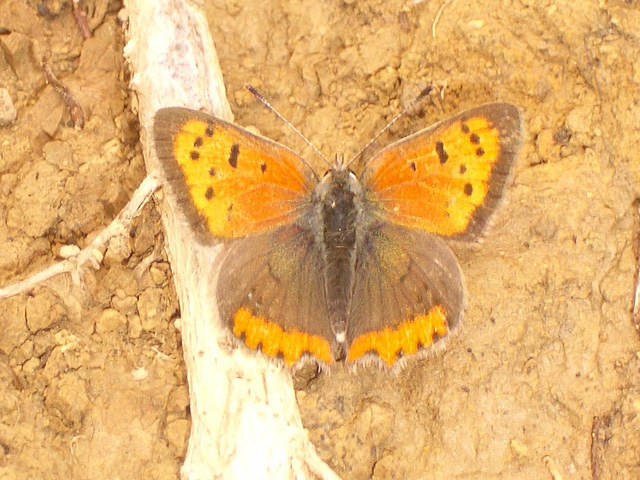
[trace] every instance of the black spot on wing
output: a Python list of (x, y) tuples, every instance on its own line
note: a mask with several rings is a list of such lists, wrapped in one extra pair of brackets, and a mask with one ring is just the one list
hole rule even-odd
[(239, 152), (239, 143), (238, 145), (237, 143), (232, 145), (230, 153), (228, 160), (229, 163), (232, 168), (237, 168)]
[(436, 151), (438, 155), (439, 159), (441, 165), (444, 165), (447, 161), (449, 157), (449, 156), (446, 151), (445, 151), (443, 142), (439, 141), (437, 142), (436, 143)]

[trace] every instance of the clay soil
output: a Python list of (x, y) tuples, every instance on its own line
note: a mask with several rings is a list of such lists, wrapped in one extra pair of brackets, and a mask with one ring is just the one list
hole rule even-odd
[[(523, 145), (506, 201), (480, 244), (453, 246), (465, 273), (469, 297), (464, 324), (444, 347), (393, 376), (375, 369), (296, 377), (303, 421), (322, 458), (344, 479), (573, 479), (640, 479), (640, 342), (631, 317), (636, 262), (634, 236), (640, 225), (634, 200), (640, 196), (640, 3), (635, 0), (524, 0), (326, 1), (211, 1), (205, 5), (236, 121), (303, 152), (300, 142), (241, 87), (246, 82), (254, 85), (327, 156), (355, 153), (423, 88), (432, 85), (435, 93), (380, 141), (382, 145), (473, 105), (500, 100), (519, 105), (526, 121)], [(158, 214), (152, 201), (140, 214), (126, 241), (108, 243), (101, 267), (53, 278), (25, 293), (0, 302), (0, 479), (177, 479), (190, 429), (188, 391), (179, 334), (173, 323), (179, 313)], [(0, 81), (18, 115), (0, 128), (0, 287), (24, 279), (61, 260), (70, 245), (85, 246), (118, 214), (146, 173), (138, 141), (138, 126), (122, 51), (124, 43), (119, 1), (84, 2), (93, 36), (84, 40), (74, 21), (69, 1), (0, 0)], [(83, 129), (77, 127), (58, 91), (47, 83), (40, 63), (43, 58), (82, 106), (86, 121)], [(0, 103), (3, 117), (12, 113), (6, 99)]]

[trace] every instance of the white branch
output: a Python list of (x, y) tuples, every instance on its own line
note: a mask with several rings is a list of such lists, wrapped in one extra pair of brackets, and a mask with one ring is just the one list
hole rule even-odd
[[(192, 426), (187, 455), (182, 471), (182, 479), (316, 478), (335, 479), (336, 475), (319, 459), (302, 426), (289, 372), (256, 354), (232, 347), (227, 332), (220, 327), (215, 296), (217, 273), (213, 267), (219, 249), (198, 245), (184, 218), (174, 216), (175, 209), (164, 208), (162, 215), (167, 234), (167, 243), (182, 315), (179, 325), (182, 332), (184, 353), (190, 387)], [(226, 98), (216, 55), (205, 17), (187, 2), (180, 0), (125, 0), (128, 17), (127, 43), (125, 53), (133, 72), (132, 86), (138, 94), (142, 144), (149, 172), (157, 171), (157, 163), (152, 151), (152, 117), (158, 108), (179, 105), (208, 111), (230, 121), (231, 114)]]

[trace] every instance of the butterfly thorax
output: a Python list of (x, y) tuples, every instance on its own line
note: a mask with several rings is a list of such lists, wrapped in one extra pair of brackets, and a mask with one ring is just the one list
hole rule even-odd
[(323, 242), (329, 247), (337, 249), (352, 249), (355, 243), (357, 214), (356, 209), (356, 194), (354, 190), (359, 186), (353, 174), (347, 171), (337, 171), (331, 170), (319, 186), (319, 194), (321, 205), (321, 214), (323, 222)]
[(363, 190), (360, 183), (351, 171), (341, 168), (334, 168), (328, 172), (317, 187), (315, 196), (316, 206), (320, 213), (322, 233), (315, 240), (321, 242), (320, 248), (324, 258), (324, 281), (329, 315), (333, 331), (339, 342), (344, 341), (353, 290), (356, 256), (358, 224), (360, 220)]

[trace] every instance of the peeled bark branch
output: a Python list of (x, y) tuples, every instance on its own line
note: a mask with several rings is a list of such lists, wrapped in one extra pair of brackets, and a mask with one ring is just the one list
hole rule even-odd
[[(182, 471), (182, 479), (255, 478), (338, 478), (319, 458), (302, 425), (289, 372), (253, 353), (234, 348), (220, 324), (217, 312), (215, 258), (220, 249), (198, 245), (183, 219), (171, 207), (173, 198), (167, 198), (161, 209), (166, 232), (166, 241), (181, 309), (181, 318), (178, 323), (182, 336), (190, 390), (192, 426), (187, 455)], [(153, 152), (152, 129), (153, 114), (161, 107), (185, 106), (210, 112), (223, 119), (232, 120), (213, 43), (203, 14), (183, 0), (125, 1), (128, 17), (126, 55), (133, 73), (131, 85), (138, 96), (142, 143), (148, 171), (154, 172), (159, 169)]]

